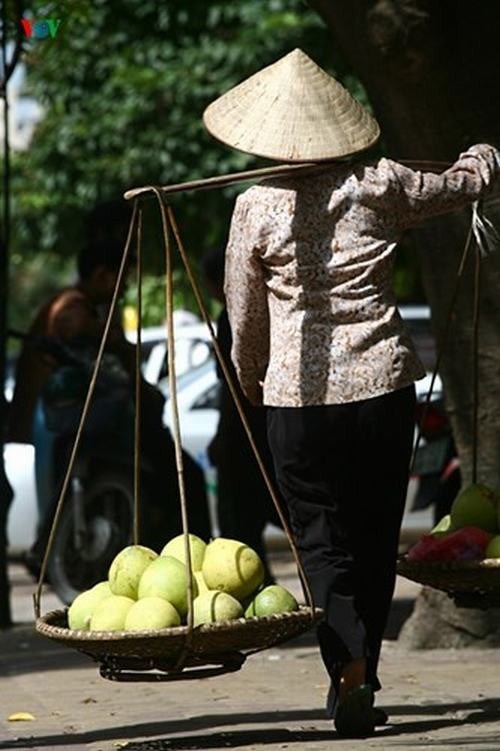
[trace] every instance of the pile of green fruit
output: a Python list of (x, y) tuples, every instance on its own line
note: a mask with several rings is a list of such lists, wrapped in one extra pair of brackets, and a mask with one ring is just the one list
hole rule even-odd
[[(188, 609), (188, 579), (185, 558), (185, 537), (180, 535), (168, 542), (159, 555), (155, 551), (140, 545), (127, 546), (116, 556), (109, 569), (108, 581), (100, 582), (77, 597), (68, 610), (69, 629), (94, 631), (141, 630), (154, 630), (179, 626), (186, 621)], [(278, 584), (263, 587), (264, 567), (256, 552), (244, 544), (235, 540), (218, 538), (208, 544), (192, 533), (189, 538), (193, 588), (193, 620), (195, 626), (244, 617), (259, 617), (298, 610), (298, 605), (292, 594)]]
[(453, 503), (449, 514), (443, 517), (430, 533), (422, 537), (408, 552), (408, 560), (416, 562), (452, 562), (481, 560), (487, 558), (500, 558), (500, 495), (490, 488), (482, 484), (472, 484), (459, 493)]

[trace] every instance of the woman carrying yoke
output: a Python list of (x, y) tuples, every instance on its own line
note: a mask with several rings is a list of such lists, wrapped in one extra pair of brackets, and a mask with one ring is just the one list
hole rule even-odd
[(403, 232), (431, 217), (458, 209), (478, 200), (500, 172), (500, 153), (490, 145), (473, 145), (443, 174), (422, 173), (385, 158), (365, 163), (359, 156), (378, 140), (379, 126), (370, 114), (335, 80), (297, 49), (222, 95), (204, 112), (204, 122), (211, 135), (235, 149), (281, 162), (312, 163), (312, 168), (288, 177), (270, 178), (244, 192), (235, 202), (226, 257), (225, 291), (233, 338), (232, 357), (242, 389), (251, 402), (268, 406), (268, 435), (280, 491), (288, 506), (293, 532), (316, 603), (326, 614), (317, 631), (322, 657), (331, 680), (327, 710), (341, 736), (368, 737), (387, 715), (373, 706), (373, 692), (381, 688), (376, 674), (382, 639), (394, 589), (399, 534), (406, 496), (415, 414), (415, 382), (426, 374), (399, 314), (392, 288), (394, 249)]

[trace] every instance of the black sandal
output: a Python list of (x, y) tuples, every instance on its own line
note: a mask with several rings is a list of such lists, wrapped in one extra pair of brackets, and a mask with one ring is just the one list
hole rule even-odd
[(360, 738), (367, 737), (373, 735), (375, 727), (375, 722), (373, 704), (373, 691), (371, 685), (367, 684), (363, 684), (349, 692), (339, 704), (335, 714), (334, 723), (338, 734), (343, 737)]
[[(335, 715), (335, 708), (337, 691), (333, 682), (332, 681), (328, 694), (326, 708), (326, 717), (329, 719), (333, 719)], [(387, 714), (383, 709), (376, 707), (372, 707), (373, 719), (373, 723), (375, 727), (387, 725), (389, 719)]]

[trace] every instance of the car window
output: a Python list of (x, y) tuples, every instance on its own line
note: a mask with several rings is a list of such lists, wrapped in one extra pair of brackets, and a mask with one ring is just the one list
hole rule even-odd
[(191, 408), (192, 410), (199, 409), (220, 409), (220, 383), (218, 382), (211, 386), (196, 399)]
[[(177, 377), (177, 391), (179, 392), (196, 382), (199, 378), (203, 378), (206, 374), (215, 368), (215, 364), (211, 359), (202, 365), (187, 371)], [(158, 385), (166, 398), (169, 398), (169, 387), (168, 378), (166, 377), (159, 381)]]
[(203, 340), (193, 340), (189, 348), (188, 359), (189, 357), (189, 367), (194, 368), (198, 367), (207, 361), (212, 356), (212, 349), (211, 344)]
[[(180, 337), (176, 342), (176, 369), (179, 376), (183, 375), (187, 372), (199, 368), (211, 358), (212, 354), (212, 349), (210, 343), (200, 339), (195, 339), (191, 340)], [(165, 351), (163, 362), (160, 369), (158, 379), (168, 377), (168, 353)]]

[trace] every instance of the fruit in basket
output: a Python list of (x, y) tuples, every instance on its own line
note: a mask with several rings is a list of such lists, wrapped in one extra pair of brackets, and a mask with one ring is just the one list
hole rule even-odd
[(485, 551), (484, 558), (500, 558), (500, 535), (495, 535), (497, 536), (492, 537), (487, 546)]
[(269, 585), (260, 591), (251, 602), (245, 611), (245, 617), (251, 617), (255, 616), (260, 617), (276, 614), (295, 611), (299, 608), (294, 596), (286, 589), (279, 585)]
[(135, 601), (131, 598), (119, 595), (110, 595), (101, 602), (96, 608), (91, 618), (90, 627), (90, 631), (115, 631), (124, 629), (127, 615), (130, 609), (134, 604)]
[[(207, 544), (199, 537), (193, 534), (189, 534), (191, 561), (192, 568), (195, 572), (201, 570)], [(181, 534), (170, 540), (161, 551), (161, 556), (172, 556), (185, 564), (185, 544), (184, 535)]]
[(462, 561), (479, 560), (483, 558), (488, 544), (491, 538), (490, 534), (481, 528), (470, 526), (458, 530), (452, 533), (441, 540), (442, 549), (443, 549), (444, 560), (455, 561)]
[[(187, 613), (187, 567), (173, 556), (159, 556), (145, 570), (139, 582), (138, 593), (139, 600), (145, 597), (160, 597), (171, 603), (182, 617)], [(197, 597), (198, 587), (195, 578), (193, 576), (193, 597)]]
[(223, 538), (217, 538), (208, 544), (206, 550), (202, 568), (203, 577), (209, 589), (224, 591), (239, 600), (241, 600), (253, 593), (262, 582), (264, 578), (264, 566), (258, 554), (245, 544), (235, 540)]
[(449, 532), (455, 531), (455, 527), (453, 527), (450, 514), (443, 517), (432, 529), (429, 534), (434, 535), (441, 535), (451, 533)]
[(451, 522), (455, 529), (467, 527), (477, 527), (489, 532), (495, 532), (497, 529), (497, 510), (498, 496), (492, 489), (482, 484), (471, 484), (457, 495), (453, 503), (450, 514)]
[(439, 548), (440, 538), (430, 534), (425, 534), (408, 550), (406, 557), (409, 562), (424, 562), (439, 561), (440, 552), (440, 546)]
[(492, 535), (477, 527), (467, 527), (443, 536), (425, 535), (408, 551), (407, 558), (410, 562), (451, 562), (477, 560), (482, 559)]
[(106, 598), (112, 595), (108, 582), (101, 582), (90, 589), (83, 592), (77, 596), (71, 605), (68, 611), (68, 624), (70, 629), (79, 630), (89, 630), (91, 618), (98, 605)]
[(99, 592), (103, 592), (109, 595), (113, 594), (111, 591), (110, 585), (108, 580), (97, 583), (91, 589)]
[(235, 619), (243, 616), (243, 609), (240, 603), (232, 596), (224, 592), (209, 590), (200, 594), (193, 602), (193, 620), (195, 627), (203, 624)]
[(146, 597), (135, 602), (130, 609), (127, 614), (125, 622), (125, 630), (154, 630), (179, 626), (181, 622), (179, 614), (173, 605), (163, 598), (155, 597)]
[(157, 553), (149, 548), (139, 545), (132, 545), (125, 548), (117, 554), (112, 563), (109, 570), (108, 579), (111, 590), (114, 595), (119, 595), (135, 599), (137, 599), (138, 585), (143, 573), (153, 560), (158, 558)]

